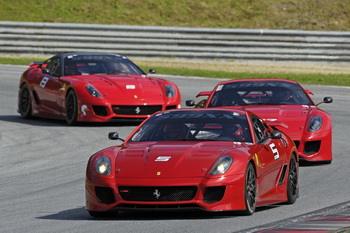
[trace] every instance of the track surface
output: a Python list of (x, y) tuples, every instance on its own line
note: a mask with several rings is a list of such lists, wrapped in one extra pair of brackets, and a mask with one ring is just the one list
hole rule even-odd
[[(0, 65), (0, 201), (0, 232), (7, 232), (160, 232), (229, 232), (244, 231), (261, 227), (275, 226), (274, 223), (292, 223), (291, 219), (302, 215), (309, 216), (320, 210), (320, 214), (325, 213), (325, 208), (334, 206), (338, 208), (344, 207), (350, 199), (350, 190), (349, 173), (350, 161), (349, 154), (350, 110), (349, 105), (350, 101), (349, 88), (308, 85), (303, 86), (315, 93), (314, 100), (319, 103), (325, 95), (334, 97), (334, 103), (319, 106), (332, 114), (334, 127), (333, 132), (333, 144), (334, 160), (331, 165), (305, 166), (300, 168), (300, 197), (294, 205), (277, 205), (266, 208), (258, 208), (256, 213), (252, 216), (247, 216), (216, 214), (204, 212), (162, 212), (122, 213), (117, 218), (102, 220), (91, 218), (84, 208), (84, 180), (86, 163), (91, 154), (99, 150), (117, 143), (106, 138), (109, 131), (118, 131), (124, 139), (136, 126), (131, 124), (86, 124), (75, 127), (69, 127), (62, 121), (38, 119), (22, 120), (17, 112), (17, 94), (19, 77), (26, 67), (18, 66)], [(219, 80), (187, 77), (165, 77), (178, 84), (183, 96), (183, 102), (187, 99), (192, 99), (200, 91), (211, 90)]]

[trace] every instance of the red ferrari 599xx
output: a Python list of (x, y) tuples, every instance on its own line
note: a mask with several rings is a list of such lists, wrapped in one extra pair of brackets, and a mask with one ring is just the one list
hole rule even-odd
[[(323, 102), (317, 104), (311, 99), (309, 95), (314, 95), (311, 91), (303, 89), (301, 85), (294, 81), (279, 79), (244, 79), (240, 80), (234, 80), (219, 82), (211, 92), (200, 92), (197, 96), (210, 96), (197, 104), (197, 107), (219, 108), (218, 107), (241, 109), (252, 111), (267, 122), (271, 126), (275, 127), (289, 135), (294, 141), (298, 148), (298, 152), (301, 159), (311, 162), (331, 163), (333, 158), (332, 153), (332, 120), (330, 114), (320, 109), (318, 105), (322, 103), (330, 103), (334, 100), (330, 97), (324, 97)], [(188, 100), (185, 105), (191, 106), (195, 105), (194, 100)]]
[[(121, 211), (152, 210), (186, 210), (227, 211), (240, 210), (243, 214), (252, 215), (257, 207), (277, 203), (285, 202), (291, 204), (295, 202), (298, 196), (299, 187), (298, 182), (298, 155), (295, 145), (289, 136), (268, 126), (253, 113), (240, 110), (228, 109), (216, 109), (182, 109), (172, 110), (156, 113), (138, 126), (122, 144), (110, 147), (100, 151), (91, 156), (87, 164), (86, 177), (86, 208), (93, 217), (103, 217)], [(117, 132), (109, 134), (109, 139), (120, 139)]]
[[(26, 71), (22, 74), (19, 85), (18, 110), (22, 117), (27, 118), (33, 116), (64, 119), (70, 126), (80, 121), (97, 122), (102, 122), (114, 119), (119, 120), (143, 120), (155, 112), (163, 110), (179, 108), (181, 102), (179, 88), (173, 83), (163, 79), (151, 77), (127, 58), (119, 55), (104, 53), (62, 53), (54, 56), (43, 62), (33, 62)], [(154, 74), (154, 70), (149, 70)]]

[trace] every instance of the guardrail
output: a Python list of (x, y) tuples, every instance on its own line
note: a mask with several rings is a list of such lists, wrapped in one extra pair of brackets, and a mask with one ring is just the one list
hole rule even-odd
[(61, 52), (84, 51), (109, 52), (121, 54), (130, 57), (203, 59), (228, 60), (232, 61), (241, 60), (298, 61), (350, 62), (350, 32), (285, 30), (232, 29), (204, 28), (167, 27), (147, 26), (132, 26), (85, 24), (44, 23), (0, 21), (0, 54), (55, 54)]

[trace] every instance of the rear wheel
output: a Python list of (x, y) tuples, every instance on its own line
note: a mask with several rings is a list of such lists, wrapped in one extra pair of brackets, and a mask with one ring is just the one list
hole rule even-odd
[(20, 89), (19, 95), (18, 106), (19, 112), (22, 118), (30, 118), (32, 115), (32, 106), (31, 102), (30, 91), (27, 85), (28, 84), (23, 84)]
[(289, 167), (288, 178), (287, 196), (288, 198), (287, 202), (288, 204), (292, 204), (295, 203), (295, 202), (298, 197), (298, 171), (297, 164), (295, 156), (292, 156)]
[(243, 212), (244, 215), (251, 215), (255, 212), (256, 206), (256, 200), (257, 194), (256, 196), (257, 188), (256, 177), (255, 170), (252, 164), (250, 163), (249, 163), (246, 170), (245, 181), (245, 202), (246, 208)]
[(75, 125), (77, 122), (78, 111), (77, 104), (77, 98), (75, 92), (72, 90), (70, 90), (67, 95), (65, 104), (66, 110), (66, 121), (68, 125)]

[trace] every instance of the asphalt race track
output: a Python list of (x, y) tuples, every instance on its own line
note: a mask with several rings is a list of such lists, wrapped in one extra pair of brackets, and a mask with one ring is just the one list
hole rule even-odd
[[(236, 214), (197, 212), (153, 212), (121, 213), (118, 217), (111, 219), (93, 219), (84, 209), (85, 202), (84, 181), (86, 163), (91, 154), (101, 149), (116, 143), (107, 139), (107, 134), (112, 131), (118, 131), (123, 139), (134, 129), (136, 125), (111, 123), (105, 124), (85, 124), (69, 128), (64, 121), (37, 119), (26, 120), (21, 118), (17, 112), (17, 97), (19, 77), (26, 67), (20, 66), (0, 65), (0, 202), (0, 232), (175, 232), (251, 232), (270, 228), (291, 229), (315, 229), (328, 231), (350, 226), (350, 184), (349, 180), (350, 154), (350, 107), (350, 88), (308, 85), (303, 86), (315, 93), (314, 100), (319, 103), (326, 96), (333, 96), (334, 103), (320, 105), (321, 108), (331, 113), (333, 117), (333, 143), (334, 161), (329, 165), (301, 166), (300, 171), (300, 197), (294, 205), (276, 205), (258, 209), (254, 216), (240, 216)], [(183, 104), (187, 98), (192, 100), (199, 91), (210, 91), (219, 80), (187, 77), (165, 77), (178, 84), (183, 96)], [(306, 219), (317, 220), (309, 224), (302, 221)], [(322, 221), (329, 218), (333, 219), (334, 224), (330, 221)], [(341, 225), (335, 218), (342, 219)]]

